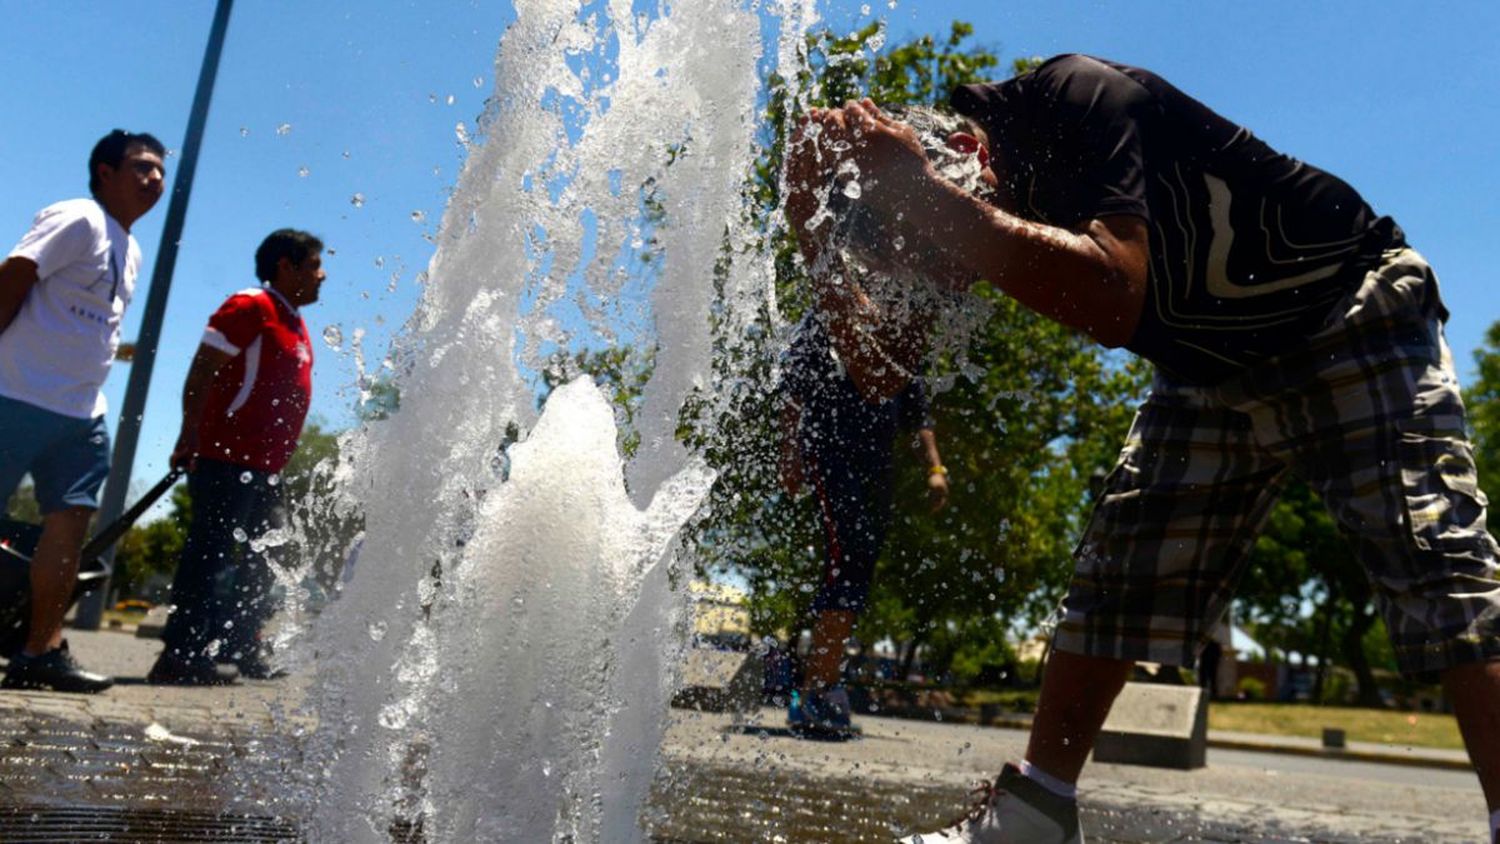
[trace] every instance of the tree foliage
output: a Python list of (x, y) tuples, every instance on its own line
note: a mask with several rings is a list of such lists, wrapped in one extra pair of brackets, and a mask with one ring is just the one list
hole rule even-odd
[[(1485, 343), (1475, 352), (1476, 378), (1464, 392), (1464, 396), (1480, 485), (1492, 503), (1500, 500), (1500, 321), (1496, 321), (1486, 333)], [(1491, 532), (1500, 535), (1500, 523), (1491, 510), (1489, 525)]]
[(173, 487), (169, 494), (170, 509), (167, 515), (143, 525), (132, 526), (116, 545), (115, 568), (110, 587), (117, 595), (164, 598), (165, 594), (147, 594), (154, 582), (160, 584), (174, 573), (185, 544), (192, 508), (187, 485), (184, 481)]

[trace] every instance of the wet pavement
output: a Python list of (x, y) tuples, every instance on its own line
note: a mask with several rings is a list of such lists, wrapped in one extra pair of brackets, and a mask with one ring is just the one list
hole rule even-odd
[[(799, 741), (784, 733), (777, 710), (762, 710), (751, 724), (737, 724), (730, 717), (675, 712), (651, 823), (661, 838), (674, 841), (882, 841), (938, 826), (962, 813), (967, 788), (1023, 753), (1024, 731), (864, 717), (864, 738), (844, 744)], [(1189, 772), (1114, 765), (1090, 765), (1080, 783), (1082, 817), (1087, 839), (1097, 842), (1470, 842), (1484, 838), (1486, 813), (1473, 773), (1356, 761), (1314, 760), (1305, 756), (1210, 749), (1208, 768)]]
[[(301, 742), (314, 723), (296, 711), (308, 681), (303, 677), (214, 689), (153, 688), (140, 682), (160, 644), (115, 633), (70, 634), (74, 650), (87, 667), (111, 666), (122, 683), (99, 697), (0, 691), (0, 842), (144, 841), (301, 841), (298, 819), (290, 816), (289, 786), (303, 779)], [(1018, 730), (876, 718), (862, 718), (863, 738), (841, 744), (792, 738), (780, 725), (781, 713), (767, 708), (748, 719), (673, 711), (646, 820), (653, 839), (664, 842), (809, 842), (884, 841), (941, 824), (962, 812), (968, 787), (1021, 754), (1026, 734)], [(1452, 769), (1258, 752), (1253, 737), (1240, 737), (1243, 748), (1210, 750), (1208, 768), (1190, 772), (1092, 764), (1080, 784), (1083, 822), (1090, 842), (1470, 842), (1483, 839), (1486, 813), (1473, 773)]]

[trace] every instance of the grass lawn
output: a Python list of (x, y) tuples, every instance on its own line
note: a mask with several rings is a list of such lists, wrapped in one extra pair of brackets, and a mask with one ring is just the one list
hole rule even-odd
[(1321, 738), (1323, 727), (1343, 728), (1349, 741), (1364, 741), (1432, 748), (1464, 749), (1454, 716), (1446, 714), (1407, 712), (1296, 704), (1217, 702), (1210, 705), (1209, 729), (1279, 735)]

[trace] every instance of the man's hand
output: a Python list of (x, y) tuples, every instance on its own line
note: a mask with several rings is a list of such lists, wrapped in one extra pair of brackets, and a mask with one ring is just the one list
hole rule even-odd
[(781, 438), (778, 459), (779, 476), (783, 490), (792, 497), (800, 494), (804, 480), (804, 471), (799, 442), (801, 410), (792, 400), (785, 400), (780, 413)]
[(782, 489), (790, 496), (796, 496), (800, 494), (804, 481), (804, 469), (798, 447), (794, 439), (784, 439), (780, 452), (778, 463), (779, 473)]
[(170, 466), (175, 469), (182, 469), (190, 472), (195, 468), (194, 464), (198, 449), (198, 436), (196, 430), (191, 431), (184, 429), (180, 434), (169, 460)]
[(832, 148), (845, 149), (844, 158), (854, 164), (853, 169), (839, 163), (835, 172), (852, 174), (859, 180), (861, 201), (883, 210), (889, 215), (902, 210), (910, 195), (938, 177), (930, 162), (915, 130), (908, 125), (887, 116), (869, 98), (858, 101), (850, 101), (841, 109), (833, 110), (825, 123), (824, 138)]
[(941, 511), (946, 506), (949, 496), (949, 486), (946, 471), (929, 471), (927, 483), (928, 491), (928, 499), (931, 513), (935, 514)]

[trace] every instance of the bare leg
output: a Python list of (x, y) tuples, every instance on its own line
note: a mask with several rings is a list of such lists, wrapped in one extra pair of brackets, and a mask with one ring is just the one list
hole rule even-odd
[(1054, 777), (1075, 784), (1101, 727), (1132, 669), (1133, 661), (1085, 656), (1053, 650), (1045, 670), (1043, 684), (1026, 754), (1027, 761)]
[(36, 657), (60, 646), (62, 638), (62, 626), (69, 600), (76, 583), (81, 551), (89, 522), (94, 510), (82, 507), (73, 507), (47, 514), (44, 518), (43, 531), (30, 568), (32, 595), (31, 624), (24, 652)]
[(845, 610), (826, 610), (819, 613), (813, 628), (812, 639), (805, 677), (805, 685), (811, 688), (821, 688), (835, 685), (839, 682), (845, 646), (856, 620), (855, 613)]
[(1449, 700), (1452, 704), (1471, 759), (1478, 775), (1490, 812), (1500, 811), (1500, 660), (1460, 665), (1442, 673), (1441, 679)]

